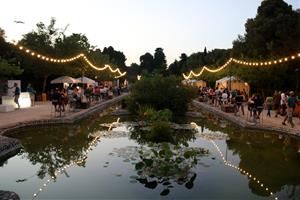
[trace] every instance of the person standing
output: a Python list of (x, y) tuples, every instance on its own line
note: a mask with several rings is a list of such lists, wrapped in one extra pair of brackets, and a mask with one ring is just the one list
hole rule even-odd
[(285, 116), (286, 114), (287, 105), (286, 107), (287, 101), (287, 97), (285, 93), (283, 91), (281, 94), (280, 108), (281, 106), (280, 111), (280, 115)]
[(19, 99), (21, 91), (20, 92), (20, 88), (19, 88), (17, 83), (14, 83), (15, 90), (14, 93), (14, 102), (18, 105), (18, 109), (20, 109)]
[(265, 106), (267, 110), (267, 116), (271, 117), (271, 112), (274, 100), (273, 101), (273, 97), (269, 96), (268, 96), (265, 101)]
[(287, 114), (282, 123), (284, 125), (286, 125), (286, 120), (287, 120), (289, 124), (290, 122), (292, 129), (294, 126), (294, 124), (292, 120), (293, 116), (293, 112), (296, 106), (296, 99), (294, 95), (294, 92), (292, 91), (290, 91), (289, 96), (287, 99), (287, 104), (286, 102), (287, 110)]
[(275, 117), (279, 116), (277, 115), (280, 114), (280, 108), (281, 96), (281, 92), (279, 91), (278, 93), (276, 90), (273, 96), (273, 100), (274, 110), (276, 113), (275, 112)]
[(27, 85), (27, 91), (30, 95), (31, 102), (31, 106), (34, 106), (35, 100), (35, 94), (36, 92), (32, 87), (30, 83)]
[(241, 92), (239, 91), (237, 91), (237, 95), (235, 97), (235, 104), (236, 106), (235, 113), (236, 116), (237, 112), (239, 112), (239, 110), (241, 107), (242, 115), (244, 115), (244, 106), (243, 104), (244, 98)]

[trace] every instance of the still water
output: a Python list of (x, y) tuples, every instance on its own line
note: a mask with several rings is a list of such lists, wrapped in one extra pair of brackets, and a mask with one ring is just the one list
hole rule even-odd
[(300, 199), (300, 140), (274, 133), (240, 129), (225, 121), (210, 116), (198, 119), (186, 119), (183, 124), (187, 127), (192, 126), (193, 130), (179, 130), (166, 137), (165, 141), (160, 143), (135, 126), (131, 119), (122, 118), (110, 127), (111, 123), (117, 121), (117, 117), (107, 116), (89, 118), (75, 125), (34, 128), (29, 128), (9, 133), (9, 136), (19, 139), (24, 147), (20, 153), (4, 162), (0, 163), (0, 190), (14, 191), (23, 199), (276, 199)]

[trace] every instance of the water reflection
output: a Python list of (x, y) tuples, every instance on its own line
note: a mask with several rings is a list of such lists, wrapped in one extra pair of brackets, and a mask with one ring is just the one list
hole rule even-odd
[(155, 143), (150, 143), (146, 146), (134, 147), (129, 146), (125, 148), (115, 149), (110, 155), (121, 157), (124, 159), (124, 162), (131, 162), (136, 171), (136, 175), (130, 176), (130, 182), (134, 183), (138, 182), (148, 189), (155, 189), (159, 184), (163, 188), (160, 192), (160, 195), (165, 196), (169, 194), (175, 183), (179, 185), (184, 185), (188, 189), (192, 189), (197, 175), (193, 169), (197, 164), (201, 157), (208, 154), (208, 150), (201, 148), (196, 148), (188, 147), (187, 143), (183, 142), (176, 145), (172, 145), (168, 143), (163, 143), (159, 144)]
[[(75, 126), (73, 127), (61, 127), (57, 129), (57, 127), (53, 128), (49, 127), (48, 134), (44, 132), (37, 130), (32, 131), (30, 135), (26, 134), (26, 137), (21, 137), (22, 143), (24, 147), (24, 156), (34, 165), (39, 164), (40, 168), (37, 173), (37, 176), (42, 179), (48, 174), (50, 176), (55, 176), (56, 169), (60, 168), (66, 165), (68, 165), (74, 160), (78, 160), (82, 158), (83, 154), (88, 147), (88, 145), (92, 138), (88, 138), (80, 126)], [(17, 138), (23, 135), (18, 135), (18, 134), (14, 136)]]
[[(195, 120), (199, 127), (198, 132), (188, 131), (169, 132), (170, 134), (164, 134), (163, 140), (157, 140), (157, 133), (145, 134), (145, 131), (137, 129), (129, 129), (131, 123), (124, 123), (125, 129), (131, 134), (127, 143), (134, 141), (134, 144), (112, 150), (110, 156), (119, 159), (125, 163), (129, 163), (133, 172), (129, 170), (128, 175), (119, 178), (133, 184), (127, 187), (134, 191), (140, 186), (159, 195), (170, 197), (182, 188), (188, 190), (189, 194), (194, 197), (203, 193), (200, 186), (201, 178), (204, 174), (199, 171), (199, 166), (207, 164), (208, 157), (217, 155), (212, 147), (203, 141), (200, 146), (199, 138), (212, 139), (220, 146), (225, 156), (231, 164), (246, 171), (260, 180), (267, 185), (270, 191), (275, 192), (279, 199), (300, 199), (300, 175), (299, 171), (300, 157), (297, 152), (300, 147), (299, 140), (291, 137), (269, 133), (242, 129), (234, 126), (223, 120), (210, 116), (206, 119)], [(20, 154), (34, 165), (38, 166), (37, 175), (41, 180), (47, 175), (55, 177), (55, 172), (65, 166), (71, 166), (74, 161), (84, 158), (91, 142), (100, 133), (107, 133), (107, 127), (102, 127), (102, 123), (111, 123), (117, 119), (107, 116), (103, 118), (91, 118), (76, 125), (25, 129), (9, 135), (21, 140), (24, 149)], [(236, 176), (248, 177), (248, 186), (242, 185), (236, 185), (236, 190), (250, 188), (249, 195), (245, 189), (248, 200), (254, 197), (261, 199), (269, 198), (269, 194), (256, 182), (244, 173), (236, 170)], [(205, 167), (207, 173), (211, 169), (215, 173), (225, 174), (228, 167), (214, 168), (219, 159), (211, 160), (210, 167)], [(76, 164), (82, 168), (88, 166), (88, 159)], [(113, 134), (99, 135), (104, 138), (117, 138)], [(106, 171), (114, 162), (105, 162)], [(117, 127), (112, 130), (120, 133), (124, 131)], [(228, 180), (221, 180), (225, 189)], [(24, 177), (16, 180), (20, 182), (26, 181)], [(96, 149), (106, 144), (98, 143)], [(120, 138), (126, 138), (127, 134), (123, 133)], [(209, 193), (214, 194), (214, 189), (209, 189)], [(190, 118), (183, 123), (191, 123)], [(1, 184), (6, 185), (2, 180)], [(124, 167), (120, 164), (119, 168)], [(63, 174), (67, 171), (61, 171)], [(97, 153), (101, 153), (100, 149)]]
[[(300, 173), (299, 173), (300, 156), (296, 149), (299, 143), (300, 142), (289, 136), (279, 136), (270, 134), (266, 134), (244, 133), (234, 132), (236, 133), (230, 135), (231, 139), (227, 141), (228, 149), (233, 151), (234, 154), (238, 154), (240, 158), (239, 167), (240, 167), (254, 174), (270, 186), (273, 191), (277, 192), (281, 191), (284, 186), (288, 186), (288, 196), (296, 196), (300, 197), (300, 190), (295, 187), (300, 184)], [(249, 187), (253, 193), (264, 196), (268, 194), (258, 188), (260, 187), (253, 181), (249, 180)]]

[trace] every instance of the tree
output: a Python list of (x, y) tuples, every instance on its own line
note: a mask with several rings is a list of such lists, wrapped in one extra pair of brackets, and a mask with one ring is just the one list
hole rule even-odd
[(14, 56), (12, 52), (12, 48), (11, 48), (10, 44), (5, 41), (5, 32), (4, 30), (0, 28), (0, 78), (8, 78), (13, 76), (17, 76), (23, 73), (23, 71), (18, 64), (18, 62)]
[[(245, 25), (246, 32), (243, 37), (239, 35), (237, 40), (233, 41), (233, 45), (232, 56), (241, 59), (258, 61), (276, 58), (296, 53), (299, 49), (300, 39), (300, 11), (294, 11), (291, 6), (286, 3), (282, 0), (264, 0), (258, 8), (256, 17), (252, 19), (248, 19)], [(250, 83), (255, 92), (270, 93), (275, 89), (295, 89), (296, 83), (299, 78), (295, 72), (297, 65), (297, 61), (289, 63), (283, 64), (266, 68), (258, 67), (248, 68), (250, 67), (232, 67), (235, 74), (236, 74), (246, 81)], [(285, 88), (290, 86), (290, 88)]]
[(141, 67), (139, 67), (141, 66), (135, 63), (132, 63), (130, 67), (128, 67), (127, 73), (128, 81), (133, 82), (137, 80), (137, 76), (140, 75), (141, 75), (142, 71)]
[(155, 69), (159, 72), (163, 72), (165, 71), (167, 66), (166, 57), (164, 53), (162, 48), (156, 48), (154, 55), (154, 60), (153, 58), (154, 65), (154, 69)]
[(109, 63), (115, 67), (118, 68), (120, 68), (121, 71), (127, 71), (127, 67), (125, 62), (126, 60), (126, 56), (121, 51), (117, 51), (111, 46), (104, 48), (102, 53), (109, 56)]
[(150, 74), (154, 69), (154, 57), (149, 53), (145, 53), (144, 55), (140, 56), (140, 66), (142, 69), (143, 70), (147, 70)]
[(3, 78), (8, 78), (13, 76), (17, 76), (23, 73), (23, 70), (19, 67), (21, 66), (17, 66), (13, 64), (10, 64), (8, 60), (4, 59), (1, 59), (0, 57), (0, 79)]
[[(21, 39), (20, 44), (25, 46), (33, 50), (45, 55), (55, 55), (55, 42), (59, 34), (58, 30), (60, 29), (55, 28), (56, 19), (52, 18), (48, 26), (41, 22), (36, 25), (37, 29), (24, 35), (22, 41)], [(40, 60), (32, 59), (26, 55), (21, 57), (22, 60), (21, 65), (25, 70), (24, 78), (28, 80), (28, 77), (33, 76), (38, 79), (43, 78), (42, 91), (45, 92), (48, 77), (51, 75), (62, 73), (62, 69), (60, 65), (46, 62)]]
[[(81, 53), (85, 54), (85, 55), (89, 56), (89, 52), (91, 52), (92, 48), (89, 42), (87, 37), (83, 34), (79, 33), (74, 33), (69, 36), (62, 34), (62, 37), (57, 38), (54, 45), (55, 51), (55, 55), (58, 57), (72, 57)], [(76, 61), (71, 63), (67, 63), (63, 65), (60, 65), (63, 75), (69, 75), (80, 76), (84, 74), (88, 67), (85, 67), (86, 63), (81, 60)]]

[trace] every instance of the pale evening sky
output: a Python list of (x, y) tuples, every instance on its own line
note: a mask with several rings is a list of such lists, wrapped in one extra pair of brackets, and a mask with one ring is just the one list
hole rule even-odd
[[(84, 33), (88, 38), (91, 44), (95, 45), (101, 49), (108, 46), (112, 46), (117, 50), (121, 51), (126, 55), (127, 59), (126, 63), (129, 65), (133, 62), (139, 63), (139, 57), (143, 54), (147, 52), (154, 54), (154, 50), (158, 47), (162, 47), (167, 57), (168, 64), (179, 58), (181, 53), (186, 53), (189, 55), (194, 52), (203, 51), (205, 45), (209, 51), (215, 48), (231, 48), (233, 40), (237, 38), (237, 34), (244, 34), (244, 25), (247, 19), (255, 17), (257, 8), (260, 4), (261, 0), (90, 0), (86, 1), (72, 0), (53, 0), (49, 1), (33, 0), (1, 0), (0, 27), (5, 30), (8, 41), (20, 39), (22, 35), (36, 28), (36, 23), (43, 22), (48, 25), (51, 17), (55, 17), (57, 21), (57, 27), (64, 28), (68, 23), (70, 25), (66, 32), (67, 35), (74, 33)], [(300, 0), (284, 0), (295, 9), (300, 8)], [(23, 21), (26, 24), (14, 23), (15, 20)]]

